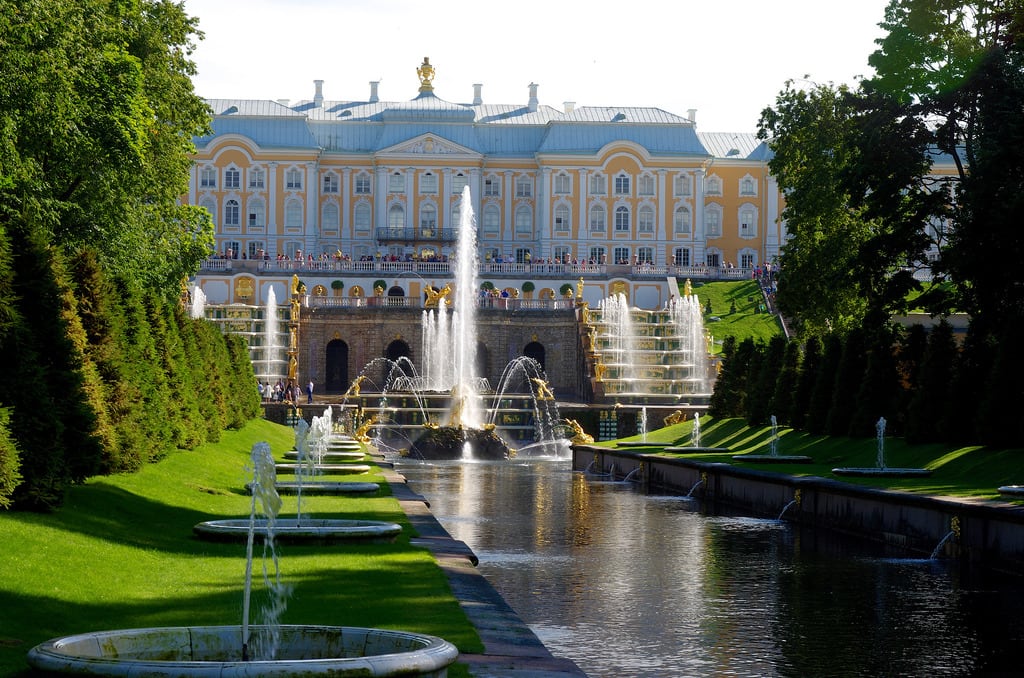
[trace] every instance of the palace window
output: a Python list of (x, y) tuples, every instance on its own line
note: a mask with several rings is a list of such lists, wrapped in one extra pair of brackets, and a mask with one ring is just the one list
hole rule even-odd
[(391, 193), (401, 193), (405, 191), (405, 177), (399, 172), (395, 172), (389, 175), (388, 184), (388, 191)]
[(571, 213), (568, 206), (564, 205), (558, 205), (554, 211), (554, 229), (556, 233), (564, 234), (568, 234), (571, 228)]
[(691, 265), (691, 252), (689, 248), (675, 248), (673, 255), (673, 265), (681, 267), (687, 267)]
[(740, 253), (740, 267), (746, 269), (754, 268), (756, 259), (754, 253), (749, 251), (745, 251)]
[(564, 172), (557, 174), (554, 178), (554, 193), (563, 195), (571, 193), (572, 180), (570, 175)]
[(266, 247), (264, 241), (248, 241), (247, 247), (248, 257), (251, 259), (259, 259), (266, 256)]
[(637, 223), (638, 233), (653, 234), (655, 229), (654, 226), (655, 221), (654, 216), (654, 210), (648, 205), (644, 205), (639, 208)]
[(265, 226), (265, 207), (263, 201), (258, 199), (248, 201), (247, 225), (250, 230), (262, 230)]
[(654, 176), (647, 174), (639, 176), (638, 183), (638, 195), (653, 196), (655, 193), (655, 181)]
[(756, 195), (756, 184), (752, 177), (744, 177), (740, 183), (740, 196), (752, 196)]
[(522, 175), (516, 178), (516, 197), (521, 198), (528, 198), (532, 196), (532, 181), (530, 177), (525, 175)]
[(437, 211), (435, 206), (431, 204), (425, 204), (420, 209), (420, 229), (421, 237), (428, 238), (434, 238), (436, 235), (437, 219)]
[(392, 204), (388, 211), (388, 227), (391, 229), (401, 229), (405, 227), (405, 211), (403, 206), (399, 204)]
[(556, 246), (553, 250), (553, 258), (558, 263), (565, 263), (566, 261), (571, 259), (571, 247), (567, 246)]
[(691, 195), (691, 183), (690, 178), (688, 175), (680, 173), (675, 176), (673, 182), (673, 192), (675, 197), (687, 197)]
[(217, 177), (216, 169), (211, 167), (205, 167), (200, 170), (200, 180), (199, 184), (200, 188), (204, 188), (211, 189), (216, 188), (216, 175)]
[(354, 191), (355, 194), (364, 195), (369, 195), (371, 192), (371, 188), (372, 184), (370, 174), (363, 172), (355, 176)]
[(722, 196), (722, 182), (720, 178), (716, 177), (708, 177), (705, 184), (705, 194), (713, 196)]
[(223, 226), (236, 228), (240, 226), (240, 206), (237, 200), (229, 199), (225, 204)]
[(756, 212), (750, 207), (741, 209), (739, 217), (740, 225), (739, 235), (744, 238), (752, 238), (757, 237)]
[(722, 233), (722, 215), (720, 207), (716, 205), (707, 209), (705, 213), (705, 230), (707, 237), (719, 237)]
[(590, 207), (589, 218), (590, 229), (591, 233), (604, 233), (606, 230), (606, 212), (604, 206), (599, 204), (597, 204)]
[(225, 170), (225, 189), (230, 190), (236, 190), (240, 188), (240, 176), (241, 174), (239, 169), (235, 167), (230, 167)]
[(605, 195), (607, 191), (606, 177), (601, 174), (595, 174), (590, 176), (589, 181), (589, 193), (592, 195)]
[(420, 183), (420, 194), (436, 194), (438, 189), (437, 175), (430, 172), (427, 172), (421, 176)]
[(631, 194), (631, 180), (630, 176), (623, 174), (618, 174), (614, 180), (614, 193), (618, 196), (626, 196)]
[(460, 172), (452, 177), (452, 194), (461, 195), (464, 189), (468, 184), (468, 178), (464, 173)]
[(333, 202), (326, 202), (322, 208), (321, 225), (321, 230), (332, 233), (336, 235), (340, 227), (339, 218), (339, 209), (337, 204)]
[(629, 232), (630, 228), (630, 213), (629, 208), (623, 205), (619, 205), (615, 210), (615, 232), (620, 233)]
[(589, 260), (597, 264), (603, 264), (607, 263), (606, 258), (607, 256), (605, 247), (601, 246), (595, 246), (590, 248)]
[(720, 267), (721, 263), (721, 256), (719, 252), (715, 251), (708, 251), (706, 254), (706, 265), (715, 268)]
[(323, 176), (323, 194), (337, 194), (339, 191), (339, 180), (337, 175), (333, 173), (328, 173)]
[(302, 190), (302, 172), (296, 168), (292, 168), (287, 171), (285, 176), (286, 180), (286, 189), (291, 190)]
[(217, 223), (217, 215), (218, 213), (215, 201), (210, 198), (205, 198), (200, 201), (199, 206), (207, 210), (209, 213), (216, 226)]
[(371, 211), (369, 205), (362, 203), (356, 206), (353, 219), (356, 235), (365, 237), (369, 235), (371, 227)]
[(637, 263), (644, 264), (652, 265), (654, 261), (653, 249), (649, 247), (639, 247), (637, 250)]
[(628, 265), (630, 262), (630, 249), (627, 247), (616, 247), (613, 251), (613, 259), (616, 264), (623, 265)]
[(482, 223), (484, 235), (493, 238), (499, 236), (500, 228), (500, 210), (496, 205), (491, 204), (486, 206), (484, 210)]
[(287, 201), (285, 208), (285, 227), (289, 230), (300, 230), (303, 225), (303, 206), (302, 201), (294, 198)]
[(248, 188), (251, 190), (261, 190), (265, 188), (265, 171), (260, 168), (250, 168), (248, 171)]
[(515, 212), (515, 230), (516, 236), (532, 236), (533, 232), (532, 210), (528, 207), (522, 206)]
[(486, 178), (484, 182), (484, 186), (483, 195), (486, 197), (501, 197), (501, 181), (499, 178), (491, 176)]
[(679, 235), (687, 235), (691, 233), (691, 214), (689, 208), (685, 206), (680, 206), (675, 210), (674, 217), (674, 234)]

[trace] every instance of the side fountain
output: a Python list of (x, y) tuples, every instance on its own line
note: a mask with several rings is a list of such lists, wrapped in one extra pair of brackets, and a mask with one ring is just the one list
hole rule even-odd
[(883, 477), (922, 477), (931, 476), (932, 470), (920, 468), (896, 468), (887, 466), (885, 456), (885, 437), (886, 421), (884, 417), (880, 417), (876, 425), (877, 452), (876, 459), (876, 466), (860, 468), (854, 467), (841, 467), (832, 469), (833, 473), (840, 476)]
[[(280, 500), (274, 488), (274, 470), (268, 444), (259, 442), (252, 450), (254, 469), (252, 512), (247, 526), (246, 575), (241, 625), (147, 628), (101, 631), (51, 639), (32, 648), (26, 657), (31, 668), (49, 674), (178, 678), (188, 677), (249, 678), (255, 676), (423, 676), (443, 678), (459, 653), (451, 643), (434, 636), (371, 628), (310, 625), (280, 625), (273, 617), (258, 625), (249, 625), (248, 616), (254, 535), (264, 533), (267, 548), (271, 548)], [(262, 506), (264, 518), (256, 519), (257, 502)], [(282, 611), (283, 605), (275, 604), (276, 611)]]
[(800, 455), (780, 455), (778, 451), (780, 437), (778, 431), (778, 424), (776, 415), (771, 415), (770, 419), (771, 429), (771, 436), (769, 442), (769, 454), (749, 454), (735, 455), (731, 458), (735, 461), (740, 461), (762, 463), (812, 463), (812, 457)]
[(296, 514), (301, 514), (301, 495), (348, 494), (363, 494), (376, 493), (380, 487), (378, 483), (346, 481), (338, 482), (325, 480), (320, 468), (326, 463), (361, 461), (366, 457), (359, 442), (349, 437), (333, 433), (333, 423), (332, 408), (328, 407), (321, 416), (313, 417), (312, 424), (307, 426), (303, 419), (296, 427), (295, 449), (285, 453), (285, 458), (295, 463), (287, 468), (296, 476), (294, 481), (276, 481), (276, 488), (280, 494), (295, 494), (299, 496), (299, 507)]

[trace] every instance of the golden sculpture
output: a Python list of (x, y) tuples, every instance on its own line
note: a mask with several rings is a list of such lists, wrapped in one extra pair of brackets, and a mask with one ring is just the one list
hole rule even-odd
[(433, 91), (432, 82), (435, 76), (435, 71), (429, 62), (429, 57), (424, 57), (423, 63), (418, 67), (417, 74), (421, 83), (420, 92), (429, 92)]
[(666, 426), (674, 425), (685, 421), (686, 414), (681, 410), (677, 410), (672, 413), (666, 416), (663, 421)]
[(572, 443), (577, 444), (587, 444), (595, 442), (593, 436), (587, 434), (577, 420), (573, 419), (564, 419), (565, 423), (573, 430), (574, 434), (571, 440)]
[(547, 400), (556, 400), (546, 381), (540, 378), (530, 378), (536, 387), (536, 398), (538, 401)]
[(359, 397), (360, 395), (361, 384), (368, 378), (364, 375), (359, 375), (353, 382), (343, 396), (346, 399), (350, 397)]
[(594, 365), (595, 378), (598, 382), (602, 381), (606, 370), (606, 366), (599, 361)]
[(576, 287), (576, 299), (581, 301), (583, 297), (584, 281), (583, 277), (579, 277)]
[(684, 285), (684, 297), (688, 297), (692, 296), (692, 287), (691, 282), (689, 278), (686, 278)]
[(596, 327), (590, 326), (586, 335), (585, 334), (586, 342), (586, 349), (591, 351), (595, 349), (596, 333)]
[(295, 382), (297, 374), (297, 361), (296, 357), (293, 353), (289, 358), (288, 373), (288, 378), (290, 382)]
[(361, 443), (369, 443), (371, 439), (368, 434), (369, 430), (376, 424), (375, 417), (371, 416), (358, 427), (353, 437)]
[[(446, 298), (451, 292), (451, 288), (450, 284), (446, 284), (443, 288), (437, 289), (430, 286), (425, 287), (425, 291), (427, 298), (424, 304), (424, 308), (437, 308), (440, 300)], [(447, 303), (451, 303), (449, 299)]]

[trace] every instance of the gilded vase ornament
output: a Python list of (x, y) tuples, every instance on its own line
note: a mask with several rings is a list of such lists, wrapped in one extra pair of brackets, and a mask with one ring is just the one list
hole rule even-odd
[(435, 71), (429, 62), (429, 57), (424, 57), (423, 63), (417, 68), (417, 74), (421, 83), (420, 92), (433, 92), (432, 82), (435, 76)]

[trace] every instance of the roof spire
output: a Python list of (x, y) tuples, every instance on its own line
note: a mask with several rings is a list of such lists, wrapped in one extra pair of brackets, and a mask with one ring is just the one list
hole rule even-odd
[(434, 68), (429, 64), (429, 57), (424, 57), (424, 60), (417, 70), (417, 74), (420, 80), (421, 84), (419, 92), (424, 93), (429, 93), (433, 92), (432, 82), (435, 74)]

